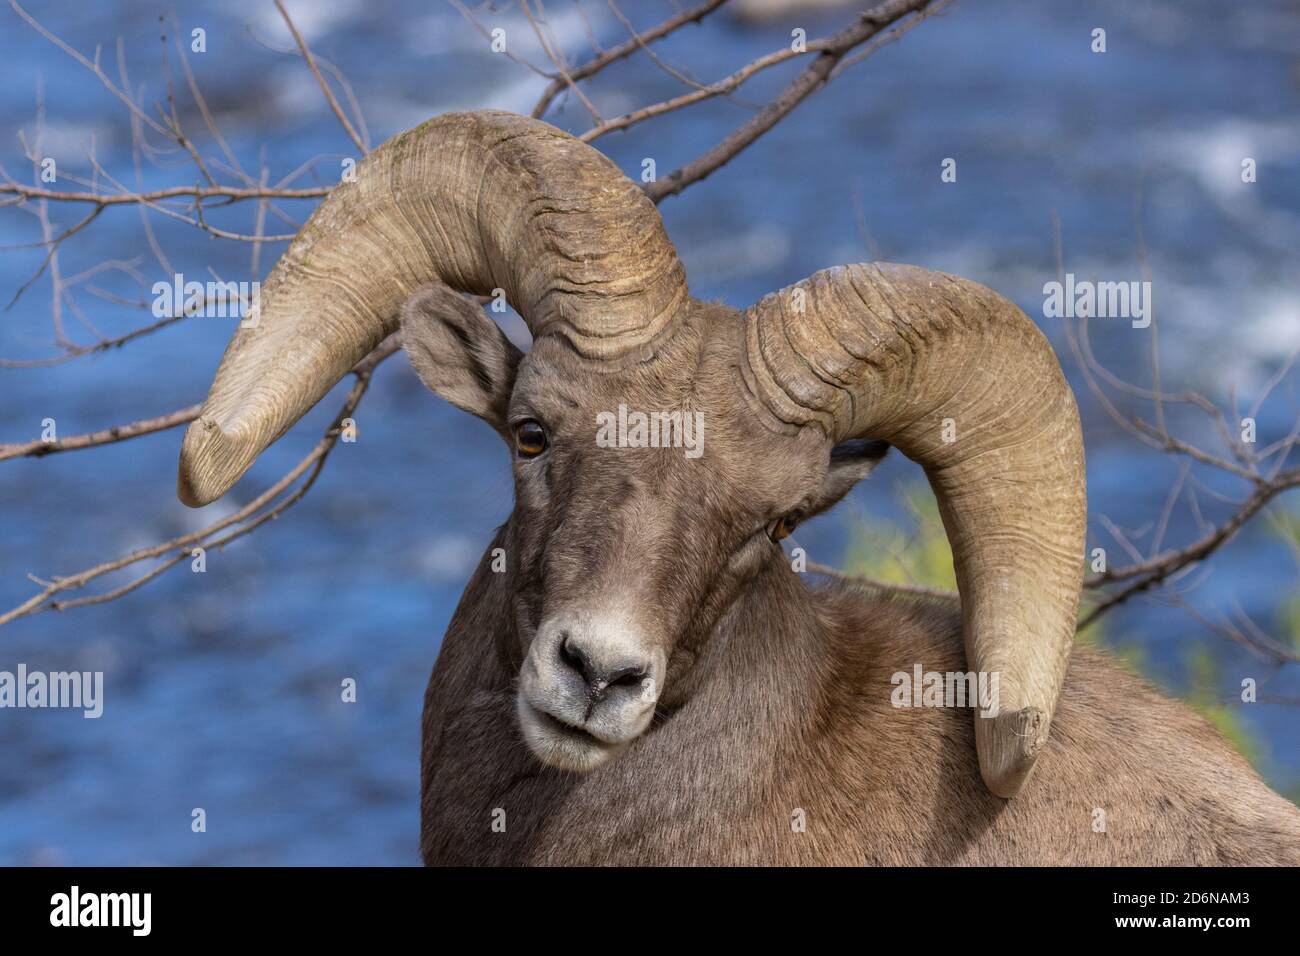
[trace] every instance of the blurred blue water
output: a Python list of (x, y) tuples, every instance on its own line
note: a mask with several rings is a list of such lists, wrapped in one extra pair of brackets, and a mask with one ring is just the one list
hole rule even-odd
[[(1148, 244), (1167, 385), (1249, 403), (1300, 335), (1294, 250), (1300, 237), (1300, 16), (1292, 3), (1257, 0), (1224, 17), (1219, 3), (1020, 3), (966, 0), (850, 70), (726, 168), (661, 207), (697, 295), (741, 305), (824, 266), (879, 257), (954, 271), (989, 284), (1041, 317), (1042, 284), (1056, 276), (1050, 216), (1060, 216), (1066, 267), (1081, 277), (1140, 278), (1135, 208)], [(22, 620), (0, 631), (0, 668), (105, 670), (106, 714), (94, 721), (73, 712), (0, 710), (0, 862), (415, 863), (419, 710), (426, 676), (469, 569), (510, 507), (508, 456), (488, 428), (426, 394), (399, 356), (382, 369), (358, 416), (360, 441), (339, 446), (314, 491), (286, 516), (209, 558), (205, 575), (180, 567), (122, 601)], [(250, 500), (306, 452), (342, 400), (336, 392), (266, 455), (228, 500), (191, 513), (173, 495), (179, 430), (82, 453), (0, 466), (0, 605), (8, 609), (33, 593), (25, 574), (61, 575), (202, 525)], [(312, 47), (349, 77), (376, 143), (432, 115), (471, 106), (529, 110), (545, 83), (499, 55), (451, 8), (424, 2), (334, 0), (290, 4)], [(178, 3), (181, 30), (206, 29), (207, 53), (190, 55), (196, 76), (238, 161), (255, 176), (264, 156), (273, 180), (318, 157), (304, 183), (337, 181), (341, 159), (353, 153), (268, 2)], [(200, 318), (113, 351), (48, 369), (0, 371), (0, 442), (34, 439), (49, 416), (67, 436), (200, 401), (231, 330), (229, 320)], [(137, 183), (126, 110), (91, 77), (7, 10), (1, 12), (0, 162), (12, 177), (29, 178), (17, 131), (32, 137), (39, 89), (48, 115), (41, 154), (57, 158), (61, 177), (104, 178)], [(131, 83), (147, 105), (166, 98), (156, 17), (172, 7), (128, 0), (101, 4), (30, 3), (31, 13), (83, 53), (95, 50), (116, 80), (118, 36)], [(1132, 528), (1157, 516), (1178, 464), (1140, 448), (1106, 419), (1067, 360), (1086, 417), (1091, 512)], [(649, 155), (663, 174), (712, 145), (792, 76), (792, 64), (747, 84), (738, 102), (717, 101), (599, 142), (632, 175)], [(1204, 643), (1215, 655), (1223, 693), (1268, 670), (1239, 648), (1205, 634), (1178, 609), (1137, 603), (1111, 620), (1112, 638), (1143, 646), (1153, 676), (1177, 692), (1186, 688), (1185, 653)], [(1294, 561), (1261, 522), (1223, 550), (1192, 600), (1205, 609), (1239, 604), (1267, 629), (1298, 579)], [(709, 80), (787, 42), (792, 24), (817, 37), (848, 22), (842, 11), (753, 26), (719, 14), (663, 43), (660, 54)], [(151, 252), (136, 210), (112, 209), (64, 248), (63, 275), (128, 260), (148, 284), (171, 275)], [(841, 510), (798, 531), (815, 560), (838, 561), (855, 521), (899, 517), (895, 488), (920, 472), (894, 459)], [(190, 275), (249, 279), (251, 247), (217, 240), (155, 215), (149, 220), (169, 264)], [(1242, 711), (1262, 750), (1261, 769), (1280, 790), (1300, 787), (1300, 747), (1293, 708), (1259, 705)], [(681, 84), (641, 57), (608, 69), (590, 94), (605, 117), (678, 93)], [(51, 355), (50, 282), (43, 278), (0, 318), (0, 357)], [(148, 321), (147, 313), (89, 293), (87, 285), (138, 299), (135, 284), (112, 270), (77, 286), (77, 301), (95, 326), (112, 337)], [(1095, 349), (1117, 373), (1144, 380), (1150, 332), (1096, 322)], [(8, 299), (41, 263), (40, 248), (0, 255), (0, 288)], [(145, 187), (193, 182), (194, 168), (173, 153), (140, 165)], [(549, 12), (563, 47), (578, 59), (590, 52), (582, 19), (558, 1)], [(1296, 414), (1295, 395), (1285, 388), (1261, 415), (1261, 445), (1283, 435)], [(515, 14), (484, 14), (524, 57), (545, 62), (528, 27)], [(39, 223), (23, 210), (0, 209), (0, 243), (37, 243)], [(602, 5), (587, 5), (593, 31), (605, 47), (626, 35)], [(670, 15), (669, 3), (626, 5), (639, 26)], [(1166, 540), (1183, 543), (1197, 534), (1186, 508), (1177, 511)], [(247, 231), (251, 206), (211, 214), (213, 224)], [(586, 127), (583, 107), (570, 100), (550, 118), (577, 131)], [(1300, 697), (1294, 666), (1273, 678), (1269, 691)], [(1241, 157), (1258, 159), (1259, 182), (1240, 183)], [(958, 158), (958, 182), (939, 183), (942, 158)], [(56, 229), (71, 226), (86, 210), (56, 207)], [(1093, 27), (1107, 28), (1108, 52), (1088, 52)], [(186, 128), (201, 132), (202, 119), (177, 95)], [(340, 702), (340, 681), (357, 679), (358, 703)], [(207, 810), (207, 833), (190, 832), (192, 808)], [(63, 318), (74, 338), (90, 338), (66, 305)], [(1042, 322), (1064, 357), (1060, 320)], [(225, 164), (207, 136), (196, 136), (205, 157)], [(260, 277), (283, 246), (262, 250)], [(310, 204), (282, 205), (300, 223)], [(1094, 521), (1095, 542), (1120, 552)], [(1209, 518), (1225, 509), (1201, 495)], [(1212, 489), (1241, 491), (1206, 474)], [(271, 217), (271, 233), (295, 228)]]

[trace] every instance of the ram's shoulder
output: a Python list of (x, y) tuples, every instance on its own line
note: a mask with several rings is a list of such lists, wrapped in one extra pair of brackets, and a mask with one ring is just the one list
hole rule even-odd
[(1067, 673), (1052, 732), (1061, 739), (1080, 746), (1101, 745), (1111, 752), (1141, 751), (1146, 756), (1162, 754), (1174, 756), (1175, 761), (1196, 753), (1246, 766), (1245, 762), (1207, 719), (1183, 702), (1168, 696), (1133, 671), (1128, 664), (1097, 648), (1075, 646)]

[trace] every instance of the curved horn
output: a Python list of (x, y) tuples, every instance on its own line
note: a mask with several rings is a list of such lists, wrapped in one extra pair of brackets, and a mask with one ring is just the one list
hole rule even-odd
[(223, 495), (263, 451), (326, 394), (349, 369), (398, 327), (400, 305), (421, 287), (435, 281), (462, 292), (486, 295), (502, 289), (535, 335), (562, 334), (582, 356), (615, 360), (651, 346), (671, 324), (688, 295), (683, 270), (653, 203), (600, 152), (543, 122), (500, 111), (444, 114), (386, 142), (356, 167), (355, 181), (342, 183), (321, 203), (262, 285), (255, 326), (236, 330), (197, 420), (187, 429), (181, 453), (177, 495), (188, 505), (201, 506)]
[(748, 391), (786, 427), (818, 426), (836, 441), (859, 437), (883, 438), (923, 466), (934, 491), (952, 549), (961, 602), (968, 666), (979, 673), (999, 674), (999, 716), (974, 718), (981, 774), (991, 792), (1009, 798), (1018, 792), (1046, 740), (1072, 646), (1082, 574), (1086, 511), (1083, 445), (1075, 401), (1049, 345), (1037, 327), (1014, 305), (979, 284), (914, 267), (880, 263), (827, 269), (758, 302), (747, 314), (743, 377)]

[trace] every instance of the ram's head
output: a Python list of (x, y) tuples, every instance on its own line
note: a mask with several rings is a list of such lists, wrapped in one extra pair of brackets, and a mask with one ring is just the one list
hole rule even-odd
[[(953, 548), (970, 668), (999, 675), (999, 715), (975, 718), (981, 771), (991, 791), (1008, 797), (1018, 790), (1046, 738), (1072, 641), (1082, 564), (1084, 520), (1083, 457), (1075, 404), (1050, 349), (1034, 325), (1012, 305), (976, 283), (907, 266), (872, 264), (829, 269), (765, 298), (744, 313), (691, 299), (679, 261), (653, 204), (600, 153), (544, 123), (506, 113), (478, 112), (442, 116), (383, 145), (320, 206), (263, 285), (257, 324), (237, 331), (181, 452), (179, 495), (194, 507), (222, 496), (259, 455), (400, 324), (411, 363), (431, 389), (496, 427), (513, 450), (517, 505), (506, 530), (507, 565), (520, 641), (517, 705), (525, 738), (540, 760), (579, 771), (597, 766), (646, 729), (656, 706), (677, 704), (690, 695), (690, 672), (713, 625), (763, 563), (782, 560), (776, 544), (793, 523), (834, 504), (893, 445), (926, 468)], [(534, 346), (523, 356), (463, 293), (504, 295), (530, 325)]]

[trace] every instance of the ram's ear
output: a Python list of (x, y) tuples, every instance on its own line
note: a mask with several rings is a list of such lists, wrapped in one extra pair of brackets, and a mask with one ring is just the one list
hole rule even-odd
[(840, 501), (857, 483), (866, 478), (886, 455), (890, 447), (886, 442), (867, 439), (842, 442), (831, 449), (829, 468), (821, 489), (813, 502), (808, 506), (805, 517), (809, 517), (827, 510)]
[(484, 420), (507, 438), (507, 410), (521, 353), (479, 306), (444, 285), (433, 285), (420, 290), (403, 306), (401, 318), (401, 341), (413, 368), (427, 387), (452, 404)]

